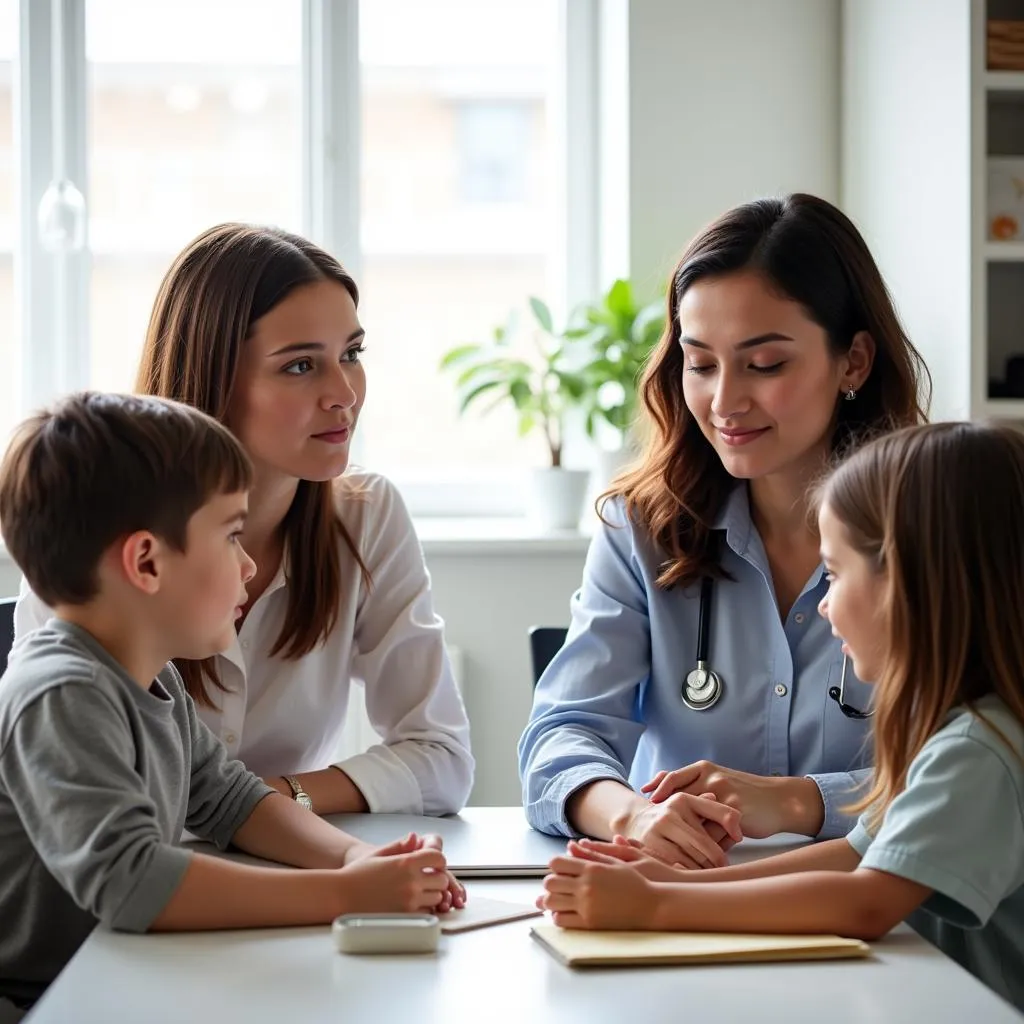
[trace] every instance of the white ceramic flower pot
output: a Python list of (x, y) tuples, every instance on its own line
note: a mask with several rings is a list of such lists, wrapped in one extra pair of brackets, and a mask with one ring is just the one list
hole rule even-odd
[(531, 474), (528, 515), (535, 528), (543, 531), (560, 530), (574, 530), (578, 528), (583, 509), (589, 478), (588, 471), (546, 467), (534, 469)]

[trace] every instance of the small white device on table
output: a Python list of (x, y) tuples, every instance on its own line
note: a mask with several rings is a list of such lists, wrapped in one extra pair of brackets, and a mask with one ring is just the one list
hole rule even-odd
[(354, 954), (376, 954), (427, 953), (436, 951), (441, 931), (439, 917), (431, 914), (368, 914), (344, 914), (335, 919), (332, 925), (332, 933), (335, 945), (339, 952)]

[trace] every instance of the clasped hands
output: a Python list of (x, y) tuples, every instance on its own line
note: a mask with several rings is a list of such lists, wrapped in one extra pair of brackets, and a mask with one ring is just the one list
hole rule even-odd
[(611, 843), (589, 839), (569, 842), (567, 855), (553, 858), (537, 907), (552, 912), (555, 923), (561, 927), (630, 928), (651, 919), (657, 898), (655, 883), (701, 880), (699, 869), (726, 866), (726, 851), (745, 836), (764, 837), (780, 831), (781, 817), (774, 781), (703, 761), (672, 771), (661, 771), (640, 790), (649, 797), (645, 806), (628, 812), (613, 824), (614, 837)]

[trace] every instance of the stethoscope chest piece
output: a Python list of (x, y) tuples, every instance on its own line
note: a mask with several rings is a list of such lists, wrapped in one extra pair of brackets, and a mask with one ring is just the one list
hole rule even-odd
[(702, 661), (698, 661), (697, 667), (688, 673), (682, 693), (682, 700), (691, 709), (701, 711), (709, 709), (719, 700), (723, 688), (719, 676)]

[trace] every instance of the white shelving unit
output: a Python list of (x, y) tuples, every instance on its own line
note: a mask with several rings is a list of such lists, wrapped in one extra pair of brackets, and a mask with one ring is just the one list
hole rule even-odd
[(972, 359), (971, 416), (1024, 422), (1024, 378), (1015, 385), (1020, 394), (1008, 398), (999, 394), (1005, 378), (1007, 360), (1015, 355), (1024, 358), (1024, 240), (994, 241), (988, 237), (987, 193), (989, 156), (1020, 156), (1024, 161), (1024, 72), (987, 70), (986, 19), (1024, 19), (1024, 0), (972, 0), (971, 36), (972, 248)]

